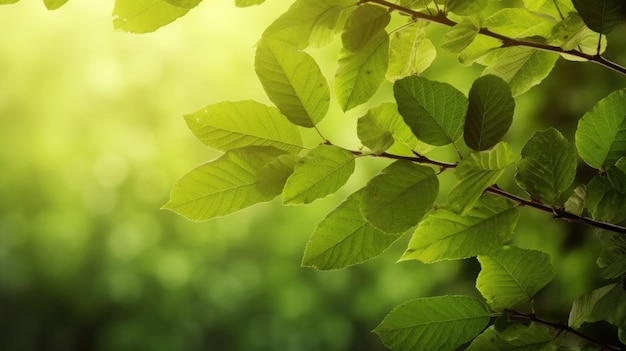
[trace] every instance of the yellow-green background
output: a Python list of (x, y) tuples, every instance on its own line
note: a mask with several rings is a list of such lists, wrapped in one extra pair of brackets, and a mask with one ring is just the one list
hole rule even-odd
[[(252, 99), (268, 103), (253, 70), (254, 45), (264, 29), (290, 2), (271, 0), (259, 7), (238, 9), (228, 0), (205, 1), (185, 17), (151, 34), (137, 35), (113, 31), (111, 21), (112, 1), (73, 1), (51, 13), (39, 1), (25, 1), (0, 7), (0, 350), (384, 350), (374, 333), (370, 332), (392, 307), (409, 299), (438, 294), (477, 294), (472, 285), (479, 267), (473, 259), (462, 265), (452, 261), (428, 265), (415, 262), (395, 263), (408, 239), (408, 235), (382, 256), (363, 265), (339, 271), (319, 272), (299, 265), (309, 234), (328, 211), (385, 163), (361, 163), (349, 185), (337, 194), (307, 207), (282, 207), (279, 201), (255, 206), (237, 214), (203, 223), (191, 222), (159, 208), (166, 202), (171, 185), (189, 169), (218, 155), (197, 142), (187, 129), (181, 116), (218, 101)], [(519, 98), (516, 119), (507, 139), (517, 151), (536, 129), (556, 125), (571, 139), (577, 119), (601, 97), (626, 84), (626, 80), (594, 65), (559, 61), (556, 71), (544, 85)], [(549, 215), (524, 211), (519, 228), (519, 245), (551, 252), (559, 278), (542, 296), (550, 312), (566, 311), (572, 298), (584, 292), (594, 280), (597, 247), (588, 229), (551, 221)], [(319, 129), (343, 146), (358, 147), (353, 126), (362, 109), (344, 115), (335, 107)], [(480, 70), (463, 68), (444, 54), (425, 75), (452, 83), (466, 93)], [(609, 39), (611, 58), (624, 63), (623, 27)], [(331, 79), (336, 51), (315, 51), (324, 71)], [(388, 83), (375, 100), (390, 100)]]

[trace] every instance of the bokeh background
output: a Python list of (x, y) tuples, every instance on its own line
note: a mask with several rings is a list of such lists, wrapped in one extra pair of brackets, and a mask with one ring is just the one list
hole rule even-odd
[[(111, 23), (112, 1), (72, 1), (57, 11), (48, 12), (40, 1), (25, 1), (0, 7), (0, 350), (15, 351), (44, 350), (384, 350), (372, 330), (395, 305), (413, 298), (441, 294), (478, 294), (473, 285), (479, 267), (475, 260), (427, 265), (416, 262), (395, 263), (409, 239), (408, 234), (380, 257), (359, 266), (323, 273), (299, 265), (307, 238), (324, 215), (386, 164), (383, 160), (361, 162), (349, 184), (337, 194), (306, 207), (282, 207), (279, 201), (258, 205), (231, 216), (198, 224), (159, 209), (167, 200), (171, 185), (188, 170), (219, 155), (200, 144), (187, 129), (181, 116), (218, 101), (252, 99), (268, 102), (253, 70), (254, 45), (263, 30), (290, 2), (271, 0), (261, 6), (237, 10), (231, 0), (205, 1), (183, 18), (151, 34), (137, 35), (113, 31)], [(572, 138), (578, 118), (600, 98), (626, 85), (625, 79), (594, 65), (561, 61), (546, 83), (519, 98), (515, 121), (507, 139), (518, 152), (535, 130), (554, 125)], [(599, 283), (594, 276), (599, 245), (588, 228), (549, 220), (549, 215), (523, 210), (518, 230), (517, 245), (551, 252), (559, 278), (541, 293), (537, 303), (551, 317), (564, 319), (572, 299)], [(466, 93), (480, 69), (460, 67), (453, 57), (442, 54), (424, 75), (453, 84)], [(319, 129), (343, 146), (358, 147), (354, 130), (363, 107), (344, 115), (335, 107)], [(626, 64), (623, 26), (610, 37), (608, 57)], [(337, 45), (313, 51), (331, 80)], [(390, 83), (383, 87), (374, 101), (390, 101)], [(592, 175), (581, 165), (581, 182)], [(500, 184), (519, 193), (512, 182)], [(442, 30), (433, 30), (436, 39)]]

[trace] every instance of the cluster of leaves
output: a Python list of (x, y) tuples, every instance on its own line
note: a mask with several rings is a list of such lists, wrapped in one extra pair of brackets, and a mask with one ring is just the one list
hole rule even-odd
[[(475, 285), (484, 299), (468, 296), (442, 296), (412, 300), (393, 309), (374, 330), (392, 350), (452, 350), (468, 342), (470, 350), (528, 349), (539, 350), (567, 349), (562, 343), (567, 334), (574, 334), (601, 349), (620, 349), (591, 340), (577, 331), (584, 323), (605, 321), (616, 326), (620, 340), (626, 344), (626, 291), (622, 282), (626, 272), (626, 228), (619, 225), (626, 220), (626, 89), (615, 91), (601, 100), (580, 119), (573, 144), (554, 128), (535, 132), (518, 156), (503, 139), (512, 123), (516, 98), (546, 78), (559, 58), (588, 61), (626, 75), (626, 69), (601, 57), (607, 43), (604, 36), (626, 17), (626, 3), (622, 0), (525, 0), (519, 6), (492, 0), (396, 0), (298, 0), (265, 30), (256, 50), (255, 70), (274, 107), (251, 101), (223, 102), (208, 106), (184, 117), (191, 131), (205, 144), (225, 154), (190, 171), (175, 184), (166, 208), (193, 220), (208, 220), (281, 196), (284, 205), (303, 205), (337, 192), (353, 174), (357, 159), (380, 156), (394, 161), (326, 216), (314, 231), (304, 253), (303, 265), (323, 270), (337, 269), (357, 264), (379, 255), (406, 232), (413, 229), (412, 238), (400, 260), (417, 260), (427, 263), (476, 257), (482, 266)], [(608, 284), (574, 300), (567, 326), (536, 318), (532, 304), (535, 294), (555, 277), (548, 253), (511, 246), (521, 205), (553, 213), (555, 217), (586, 223), (596, 228), (605, 244), (598, 263)], [(328, 44), (339, 34), (342, 45), (332, 88), (343, 112), (368, 103), (385, 79), (392, 81), (394, 100), (372, 107), (359, 119), (356, 132), (363, 146), (355, 150), (343, 148), (326, 139), (316, 126), (328, 115), (332, 91), (316, 60), (305, 49)], [(201, 0), (116, 0), (114, 27), (129, 32), (150, 32), (184, 15)], [(480, 64), (486, 67), (466, 95), (452, 86), (418, 76), (436, 59), (436, 45), (428, 38), (426, 29), (432, 22), (449, 27), (439, 48), (458, 55), (461, 65)], [(527, 200), (501, 189), (495, 184), (509, 167), (516, 167), (515, 181), (530, 196)], [(578, 157), (598, 172), (588, 184), (574, 184)], [(441, 198), (438, 175), (453, 170), (457, 180), (443, 203), (434, 203)], [(430, 149), (447, 147), (457, 151), (459, 162), (445, 162), (424, 156)], [(321, 137), (320, 145), (304, 145), (300, 128), (314, 128)], [(237, 6), (250, 6), (264, 2), (237, 0)], [(48, 8), (61, 6), (65, 1), (45, 1)], [(393, 23), (404, 20), (404, 24), (390, 29)]]

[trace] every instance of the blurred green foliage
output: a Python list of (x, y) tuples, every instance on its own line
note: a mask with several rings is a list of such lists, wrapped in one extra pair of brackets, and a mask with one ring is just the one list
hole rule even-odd
[[(344, 197), (385, 164), (374, 162), (358, 164), (357, 174), (340, 193), (306, 207), (282, 207), (279, 202), (258, 205), (232, 216), (203, 223), (189, 222), (159, 208), (166, 202), (171, 184), (188, 169), (216, 155), (195, 140), (180, 116), (217, 101), (249, 99), (267, 101), (253, 70), (254, 46), (261, 32), (289, 3), (272, 1), (263, 6), (237, 10), (231, 2), (206, 2), (182, 19), (152, 34), (138, 36), (114, 32), (110, 23), (111, 3), (86, 4), (73, 0), (57, 12), (47, 12), (41, 4), (26, 1), (0, 8), (0, 227), (0, 349), (11, 351), (48, 350), (383, 350), (371, 329), (393, 306), (416, 297), (441, 293), (478, 295), (473, 285), (479, 265), (473, 260), (425, 265), (414, 261), (395, 264), (407, 242), (407, 236), (379, 258), (360, 266), (326, 273), (300, 267), (302, 251), (317, 222)], [(555, 124), (570, 138), (579, 117), (599, 99), (624, 83), (623, 79), (592, 65), (560, 61), (554, 73), (544, 84), (519, 98), (516, 116), (507, 138), (518, 151), (536, 128)], [(594, 283), (581, 277), (592, 277), (599, 248), (588, 228), (546, 221), (546, 216), (525, 210), (518, 229), (519, 246), (551, 252), (559, 278), (542, 293), (538, 302), (554, 313), (567, 311), (572, 300)], [(478, 71), (457, 66), (453, 58), (442, 55), (424, 75), (451, 83), (466, 92)], [(364, 110), (357, 110), (321, 124), (330, 138), (354, 134), (356, 119)], [(609, 54), (618, 62), (626, 62), (624, 43), (610, 38)], [(374, 101), (384, 101), (390, 89), (384, 89)], [(321, 69), (330, 77), (334, 68), (330, 65)], [(337, 60), (329, 50), (316, 53)], [(611, 36), (624, 36), (624, 27)]]

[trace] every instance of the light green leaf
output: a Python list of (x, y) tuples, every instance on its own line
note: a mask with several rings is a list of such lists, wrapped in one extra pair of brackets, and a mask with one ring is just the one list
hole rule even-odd
[(610, 180), (605, 177), (599, 176), (595, 176), (587, 185), (585, 203), (589, 212), (594, 219), (600, 220), (613, 223), (618, 223), (626, 219), (626, 195), (622, 193), (611, 184)]
[(485, 36), (476, 36), (473, 41), (462, 50), (458, 57), (459, 61), (462, 65), (469, 66), (486, 55), (501, 47), (502, 43), (497, 39)]
[(574, 6), (589, 28), (599, 33), (606, 34), (611, 32), (626, 17), (626, 3), (622, 0), (572, 0)]
[(578, 328), (584, 323), (590, 323), (604, 320), (616, 326), (623, 326), (626, 319), (626, 291), (621, 284), (611, 284), (597, 289), (580, 297), (575, 300), (571, 309), (568, 323), (570, 327)]
[(208, 146), (223, 151), (252, 145), (265, 146), (270, 146), (293, 153), (297, 153), (303, 149), (302, 141), (300, 133), (296, 126), (289, 122), (285, 116), (276, 108), (267, 106), (257, 102), (248, 100), (236, 102), (223, 102), (211, 105), (184, 117), (189, 128), (198, 139)]
[(147, 33), (152, 32), (163, 26), (168, 24), (185, 15), (189, 9), (173, 5), (166, 1), (162, 0), (115, 0), (113, 15), (113, 27), (117, 30), (134, 33)]
[(365, 4), (358, 7), (353, 11), (348, 19), (344, 30), (342, 34), (342, 41), (344, 48), (353, 51), (357, 51), (363, 48), (368, 42), (372, 40), (382, 32), (390, 21), (391, 17), (390, 13), (386, 8), (370, 4)]
[(551, 128), (544, 131), (538, 131), (527, 142), (521, 152), (522, 158), (517, 166), (518, 170), (515, 178), (518, 184), (534, 199), (550, 205), (558, 205), (558, 199), (563, 192), (568, 189), (575, 179), (577, 162), (575, 148), (558, 130)]
[(471, 148), (478, 151), (484, 150), (492, 147), (505, 135), (512, 123), (515, 106), (515, 102), (512, 96), (509, 86), (501, 78), (491, 75), (487, 75), (477, 79), (473, 84), (469, 94), (469, 103), (464, 128), (464, 139), (467, 145)]
[(518, 38), (541, 37), (546, 38), (550, 36), (552, 28), (556, 25), (556, 21), (552, 18), (531, 12), (525, 9), (517, 8), (504, 8), (486, 19), (482, 24), (482, 26), (494, 32), (513, 38)]
[(539, 251), (523, 249), (515, 247), (508, 247), (485, 256), (477, 256), (482, 267), (476, 281), (476, 287), (486, 299), (489, 306), (496, 311), (501, 311), (505, 309), (512, 309), (529, 302), (537, 292), (550, 282), (555, 276), (548, 254)]
[(626, 89), (622, 89), (611, 93), (600, 101), (580, 119), (575, 136), (575, 143), (579, 154), (584, 161), (590, 166), (597, 169), (603, 169), (607, 166), (612, 166), (621, 157), (626, 156)]
[(336, 192), (339, 188), (345, 184), (354, 171), (355, 165), (354, 155), (348, 151), (332, 145), (321, 145), (307, 153), (306, 157), (302, 158), (295, 167), (294, 173), (287, 181), (282, 197), (283, 203), (292, 205), (299, 204), (306, 204)]
[(45, 5), (48, 10), (54, 10), (59, 8), (65, 4), (66, 4), (68, 0), (44, 0), (44, 3)]
[(13, 4), (18, 2), (20, 0), (0, 0), (0, 5), (9, 4)]
[[(178, 7), (189, 9), (191, 9), (197, 6), (202, 0), (164, 0), (171, 4)], [(239, 1), (241, 0), (235, 0), (237, 1), (235, 2)]]
[(287, 180), (294, 171), (294, 168), (299, 159), (296, 155), (290, 154), (283, 154), (270, 161), (259, 169), (257, 175), (257, 189), (262, 195), (273, 196), (282, 192)]
[(474, 40), (478, 34), (479, 28), (469, 21), (462, 21), (447, 30), (444, 36), (444, 42), (441, 46), (443, 49), (451, 53), (459, 53), (466, 49)]
[(334, 35), (342, 29), (349, 14), (352, 10), (353, 0), (318, 0), (314, 1), (306, 0), (298, 0), (282, 15), (271, 24), (263, 33), (263, 38), (271, 38), (290, 43), (301, 49), (307, 48), (310, 44), (320, 46), (331, 41)]
[(450, 209), (458, 213), (463, 214), (467, 213), (476, 203), (482, 194), (489, 186), (493, 185), (502, 174), (508, 166), (516, 162), (517, 158), (508, 144), (504, 142), (500, 142), (494, 146), (491, 150), (472, 153), (466, 158), (459, 163), (455, 170), (455, 174), (458, 180), (457, 184), (452, 188), (448, 196), (448, 202)]
[(525, 7), (529, 10), (535, 12), (539, 12), (546, 3), (547, 2), (552, 0), (523, 0), (524, 4)]
[(266, 0), (235, 0), (235, 3), (236, 7), (248, 7), (261, 4)]
[(378, 175), (369, 181), (365, 187), (361, 206), (362, 214), (371, 224), (387, 233), (399, 233), (407, 230), (418, 223), (430, 209), (438, 194), (439, 186), (438, 178), (432, 168), (415, 164), (408, 161), (398, 160), (387, 167)]
[(518, 210), (503, 199), (485, 195), (476, 206), (466, 215), (461, 216), (444, 208), (440, 208), (433, 212), (422, 221), (412, 237), (407, 249), (399, 261), (412, 260), (418, 260), (425, 263), (430, 263), (442, 260), (461, 259), (489, 253), (499, 249), (512, 239), (519, 215)]
[(465, 16), (472, 15), (480, 11), (487, 6), (489, 0), (449, 0), (448, 3), (448, 10), (458, 15)]
[(500, 77), (508, 83), (514, 97), (522, 94), (541, 82), (552, 70), (559, 56), (558, 54), (533, 49), (525, 47), (511, 47), (496, 50), (490, 53), (488, 59), (480, 62), (488, 66), (481, 75), (487, 75), (492, 74)]
[(385, 345), (395, 351), (411, 350), (416, 351), (449, 351), (472, 339), (484, 329), (489, 320), (489, 312), (483, 301), (467, 296), (439, 296), (428, 298), (421, 298), (410, 301), (394, 308), (374, 330), (379, 336)]
[(226, 215), (260, 202), (270, 201), (280, 193), (269, 194), (258, 189), (258, 171), (285, 152), (271, 147), (251, 146), (243, 148), (231, 150), (217, 159), (195, 168), (175, 183), (170, 195), (170, 199), (162, 208), (171, 210), (191, 220), (207, 220), (212, 218)]
[(597, 265), (604, 270), (602, 270), (602, 278), (607, 279), (613, 279), (623, 277), (626, 273), (626, 238), (622, 233), (606, 232), (602, 232), (600, 236), (603, 244), (603, 248), (601, 253), (597, 260)]
[(362, 143), (371, 150), (376, 153), (382, 153), (395, 143), (399, 143), (421, 154), (430, 151), (433, 147), (419, 141), (413, 134), (402, 118), (398, 111), (396, 103), (384, 103), (368, 110), (367, 114), (359, 119), (357, 125), (357, 133)]
[(261, 41), (257, 49), (255, 61), (255, 70), (268, 96), (292, 123), (306, 127), (313, 127), (324, 118), (329, 108), (330, 94), (328, 84), (315, 60), (308, 54), (289, 44), (280, 41), (266, 39)]
[(389, 61), (389, 36), (384, 32), (379, 32), (375, 37), (368, 41), (366, 45), (356, 52), (343, 48), (340, 52), (338, 66), (335, 76), (335, 93), (339, 103), (343, 111), (347, 111), (368, 101), (376, 92), (384, 80)]
[(464, 116), (467, 110), (468, 100), (462, 93), (447, 83), (432, 81), (422, 77), (410, 76), (394, 82), (394, 95), (398, 105), (398, 110), (407, 124), (419, 140), (432, 145), (439, 146), (453, 143), (460, 138), (463, 132)]
[(581, 216), (585, 208), (586, 189), (585, 185), (581, 184), (575, 188), (573, 193), (567, 200), (564, 205), (567, 212), (574, 214), (578, 216)]
[[(567, 17), (557, 24), (552, 30), (551, 36), (553, 41), (555, 41), (563, 50), (577, 50), (587, 54), (596, 54), (600, 34), (594, 32), (587, 27), (578, 13), (574, 12), (569, 12)], [(606, 48), (606, 38), (603, 37), (601, 41), (601, 54)], [(564, 58), (573, 59), (572, 55), (564, 55)], [(580, 58), (575, 59), (580, 60)]]
[(554, 338), (551, 331), (548, 327), (543, 326), (533, 323), (527, 326), (519, 323), (510, 324), (504, 331), (499, 331), (493, 326), (491, 326), (473, 340), (471, 344), (465, 351), (557, 351), (557, 346), (547, 348)]
[(389, 61), (389, 65), (386, 76), (388, 80), (396, 80), (407, 76), (418, 75), (430, 67), (436, 56), (436, 48), (429, 39), (425, 37), (425, 29), (428, 22), (419, 21), (393, 32), (390, 43)]
[(319, 224), (312, 235), (305, 249), (302, 265), (322, 270), (338, 269), (357, 264), (377, 256), (384, 251), (394, 242), (399, 239), (400, 235), (389, 235), (377, 229), (366, 221), (360, 214), (360, 201), (362, 201), (362, 190), (352, 195), (324, 218)]

